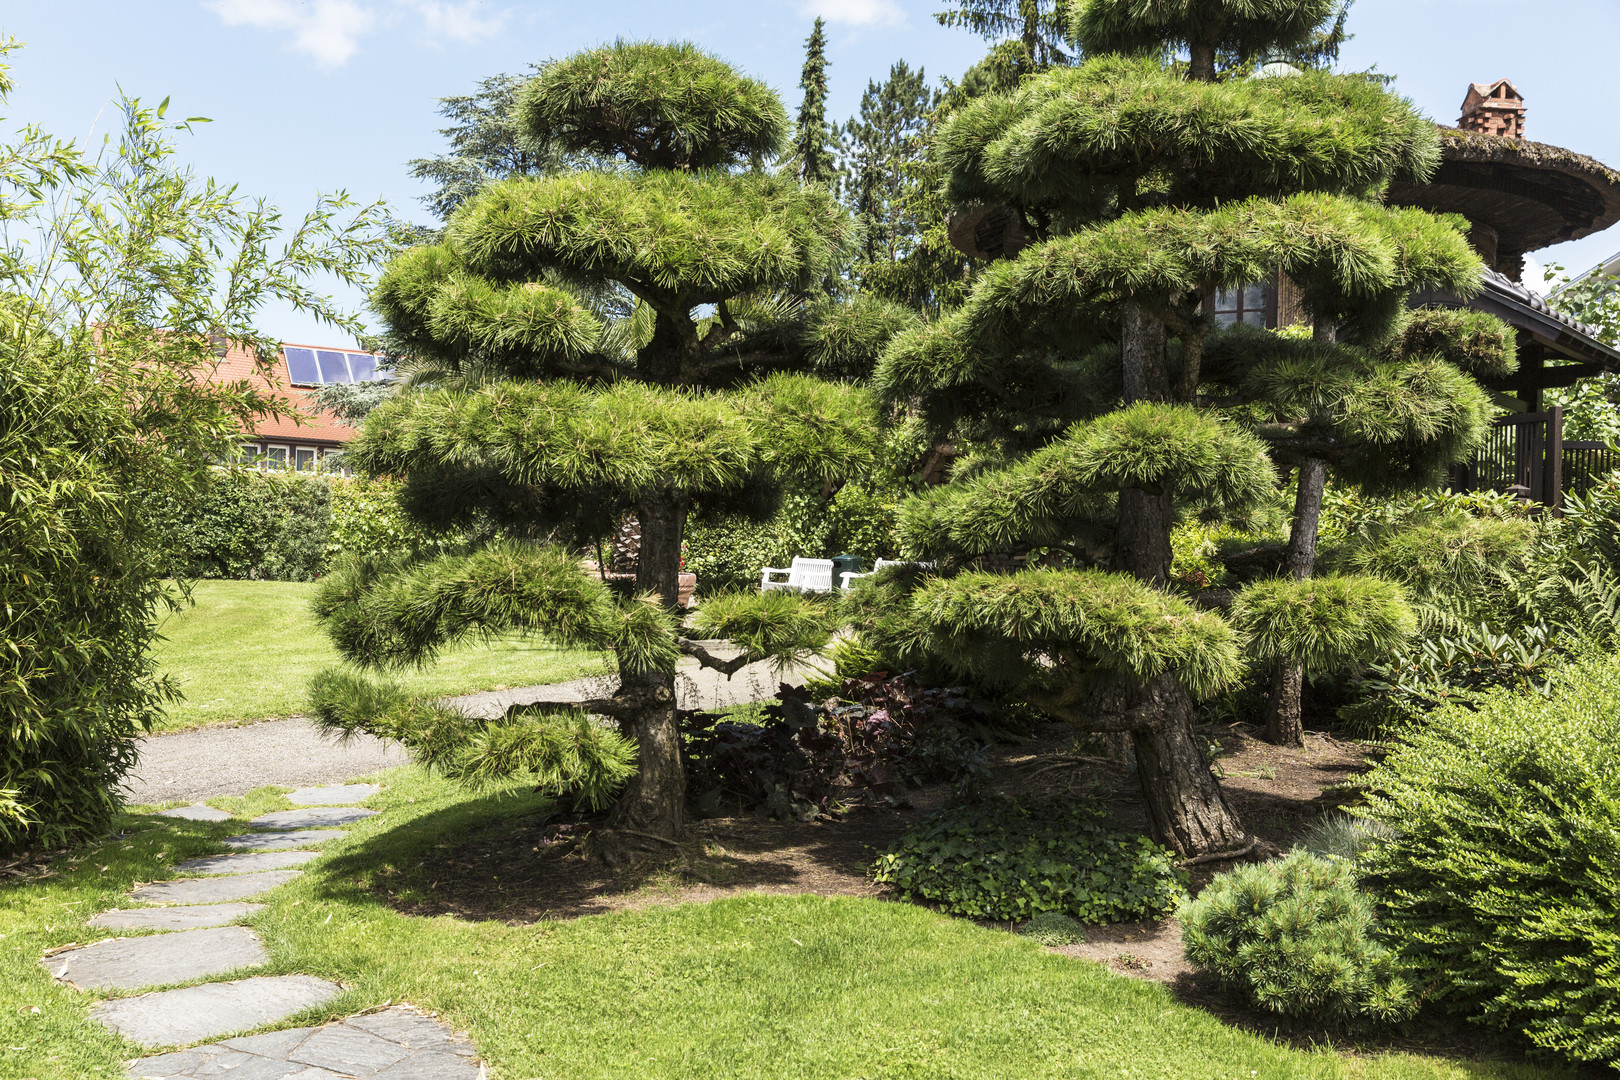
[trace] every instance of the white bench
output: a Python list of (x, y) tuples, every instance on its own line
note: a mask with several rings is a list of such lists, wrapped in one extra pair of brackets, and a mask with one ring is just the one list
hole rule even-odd
[[(810, 559), (794, 557), (790, 568), (765, 568), (762, 572), (760, 587), (761, 592), (778, 591), (830, 592), (833, 588), (833, 559)], [(785, 580), (773, 580), (773, 575), (786, 575)]]
[(861, 573), (853, 572), (845, 573), (842, 577), (841, 587), (846, 590), (850, 588), (855, 580), (870, 576), (870, 574), (889, 566), (915, 566), (925, 569), (931, 569), (935, 566), (933, 562), (913, 562), (905, 560), (892, 560), (879, 558), (874, 561), (873, 571)]

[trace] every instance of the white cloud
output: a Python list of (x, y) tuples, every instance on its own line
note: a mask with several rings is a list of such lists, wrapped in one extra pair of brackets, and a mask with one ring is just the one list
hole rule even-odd
[(819, 16), (833, 23), (843, 23), (856, 26), (879, 26), (898, 25), (905, 22), (905, 14), (893, 0), (807, 0), (799, 6), (802, 13), (809, 16)]
[(208, 0), (203, 6), (217, 14), (226, 25), (243, 25), (292, 33), (292, 48), (310, 56), (323, 66), (340, 67), (357, 51), (360, 37), (375, 25), (376, 17), (373, 11), (350, 0), (314, 0), (308, 4), (292, 0)]
[(457, 42), (470, 44), (496, 36), (503, 29), (505, 21), (503, 15), (483, 16), (479, 11), (487, 6), (474, 0), (459, 3), (437, 2), (433, 0), (418, 0), (407, 5), (422, 18), (422, 29), (430, 40), (450, 39)]
[[(383, 12), (354, 0), (205, 0), (202, 6), (216, 14), (226, 25), (250, 27), (289, 34), (291, 47), (326, 67), (340, 67), (358, 52), (362, 38), (384, 23), (406, 20), (417, 23), (422, 34), (431, 43), (450, 41), (468, 45), (494, 36), (502, 30), (505, 18), (500, 14), (486, 15), (487, 5), (477, 0), (393, 0)], [(867, 0), (882, 4), (891, 0)]]

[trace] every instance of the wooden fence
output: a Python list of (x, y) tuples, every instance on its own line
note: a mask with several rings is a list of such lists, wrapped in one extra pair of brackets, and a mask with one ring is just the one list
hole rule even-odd
[(1566, 493), (1585, 494), (1598, 479), (1620, 467), (1620, 454), (1605, 443), (1563, 440), (1563, 409), (1555, 405), (1545, 412), (1518, 414), (1497, 420), (1486, 443), (1470, 463), (1453, 468), (1451, 482), (1454, 491), (1490, 490), (1513, 493), (1548, 506), (1557, 514)]

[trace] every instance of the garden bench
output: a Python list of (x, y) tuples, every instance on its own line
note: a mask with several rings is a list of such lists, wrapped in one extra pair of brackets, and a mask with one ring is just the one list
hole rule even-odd
[[(833, 588), (833, 559), (810, 559), (794, 557), (790, 568), (763, 568), (760, 586), (760, 592), (781, 591), (831, 592)], [(773, 580), (773, 575), (786, 575), (786, 580)]]
[(930, 562), (913, 562), (905, 560), (892, 560), (880, 558), (875, 561), (872, 571), (861, 573), (852, 572), (844, 574), (841, 585), (843, 589), (851, 588), (855, 580), (866, 577), (875, 572), (889, 566), (899, 566), (903, 565), (916, 566), (926, 569), (932, 569), (934, 564)]

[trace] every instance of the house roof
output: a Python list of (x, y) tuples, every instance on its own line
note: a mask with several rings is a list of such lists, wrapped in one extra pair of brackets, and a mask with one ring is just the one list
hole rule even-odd
[[(1537, 360), (1534, 365), (1521, 363), (1520, 374), (1505, 381), (1523, 384), (1563, 385), (1541, 380), (1561, 377), (1575, 371), (1588, 374), (1601, 370), (1620, 371), (1620, 351), (1600, 339), (1594, 329), (1551, 307), (1543, 297), (1503, 274), (1489, 269), (1484, 272), (1480, 291), (1465, 301), (1447, 292), (1423, 292), (1413, 297), (1413, 303), (1443, 306), (1466, 306), (1495, 315), (1511, 325), (1519, 332), (1522, 361), (1527, 346), (1532, 347)], [(1540, 367), (1545, 359), (1578, 364), (1579, 368)], [(1545, 377), (1535, 372), (1554, 372)]]
[(256, 388), (290, 399), (297, 416), (261, 417), (247, 434), (258, 438), (284, 440), (290, 443), (319, 444), (345, 444), (355, 437), (357, 430), (314, 404), (314, 389), (292, 385), (284, 350), (278, 354), (268, 373), (256, 363), (253, 354), (234, 342), (220, 359), (211, 375), (212, 381), (227, 382), (246, 380)]

